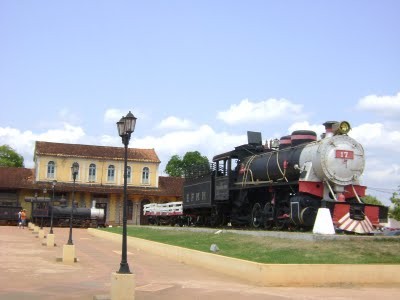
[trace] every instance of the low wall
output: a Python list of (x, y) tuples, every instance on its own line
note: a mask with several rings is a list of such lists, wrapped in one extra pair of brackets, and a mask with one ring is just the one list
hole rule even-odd
[[(154, 254), (163, 256), (180, 262), (205, 268), (254, 283), (255, 284), (265, 286), (326, 286), (349, 285), (396, 285), (400, 284), (400, 265), (382, 265), (336, 264), (268, 264), (258, 263), (222, 256), (217, 254), (198, 251), (132, 237), (127, 238), (128, 247), (135, 248)], [(122, 243), (122, 235), (89, 228), (89, 233), (95, 236), (121, 243)]]

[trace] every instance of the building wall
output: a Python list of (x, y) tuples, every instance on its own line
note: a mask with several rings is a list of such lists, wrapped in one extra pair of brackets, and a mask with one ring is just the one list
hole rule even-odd
[[(92, 183), (95, 184), (112, 185), (123, 186), (124, 180), (124, 164), (123, 160), (104, 160), (88, 159), (66, 158), (54, 156), (38, 156), (37, 154), (35, 163), (36, 173), (36, 181), (49, 181), (56, 180), (60, 182), (73, 182), (71, 168), (73, 163), (76, 162), (79, 164), (79, 172), (76, 179), (76, 183), (88, 184)], [(131, 177), (127, 182), (128, 186), (138, 186), (158, 187), (158, 163), (128, 161), (128, 165), (131, 169)], [(48, 176), (48, 165), (51, 160), (55, 163), (54, 177)], [(89, 175), (89, 168), (91, 164), (95, 164), (96, 168), (96, 172), (94, 180), (90, 180)], [(110, 164), (115, 167), (114, 179), (111, 182), (108, 178), (108, 171)], [(149, 170), (149, 182), (147, 183), (142, 181), (143, 169), (147, 167)]]

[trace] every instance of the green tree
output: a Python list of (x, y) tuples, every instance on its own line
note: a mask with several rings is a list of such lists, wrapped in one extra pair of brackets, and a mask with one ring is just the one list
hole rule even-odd
[(392, 197), (390, 199), (393, 205), (390, 209), (390, 213), (391, 217), (395, 219), (396, 220), (400, 221), (400, 196), (399, 192), (394, 192)]
[(209, 170), (209, 161), (207, 157), (202, 155), (197, 150), (192, 152), (187, 152), (182, 159), (177, 155), (172, 156), (168, 162), (166, 166), (165, 171), (168, 175), (172, 176), (181, 177), (187, 176), (199, 171), (200, 170), (205, 171)]
[(384, 204), (374, 196), (368, 195), (366, 195), (366, 196), (362, 198), (363, 202), (367, 204), (382, 205)]
[(0, 147), (0, 167), (24, 167), (24, 160), (22, 156), (17, 153), (14, 149), (7, 145), (3, 145), (1, 146)]
[(195, 151), (191, 152), (187, 152), (184, 156), (183, 159), (183, 168), (186, 174), (187, 174), (200, 170), (204, 171), (205, 170), (209, 170), (209, 161), (207, 157), (206, 156), (202, 156), (199, 151)]
[(177, 155), (173, 155), (166, 165), (165, 172), (170, 176), (178, 177), (182, 177), (184, 173), (183, 170), (183, 163), (181, 158)]

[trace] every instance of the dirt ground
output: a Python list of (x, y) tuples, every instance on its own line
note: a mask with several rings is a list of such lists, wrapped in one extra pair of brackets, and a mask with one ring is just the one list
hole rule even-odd
[[(54, 228), (57, 247), (51, 248), (43, 246), (41, 241), (30, 230), (7, 226), (0, 226), (0, 299), (12, 300), (17, 299), (28, 299), (32, 300), (41, 299), (109, 299), (111, 283), (111, 274), (119, 269), (121, 257), (121, 244), (107, 241), (89, 235), (85, 229), (73, 229), (73, 240), (76, 250), (78, 262), (71, 265), (56, 261), (56, 257), (62, 257), (62, 247), (68, 240), (69, 228)], [(364, 299), (400, 299), (400, 287), (360, 287), (354, 286), (301, 288), (297, 287), (261, 287), (214, 272), (173, 261), (135, 249), (128, 248), (128, 260), (130, 269), (136, 276), (136, 299), (202, 299), (213, 300), (228, 299), (232, 300), (249, 298), (254, 300), (263, 299)]]

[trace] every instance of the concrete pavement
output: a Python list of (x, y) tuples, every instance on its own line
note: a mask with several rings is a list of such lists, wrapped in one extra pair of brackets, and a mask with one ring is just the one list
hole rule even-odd
[[(88, 234), (86, 229), (73, 229), (73, 241), (75, 245), (78, 262), (70, 265), (55, 261), (57, 257), (62, 257), (62, 247), (68, 240), (69, 228), (54, 228), (57, 246), (53, 248), (42, 246), (42, 242), (29, 230), (16, 227), (0, 226), (0, 299), (12, 300), (17, 299), (28, 299), (32, 300), (41, 299), (93, 299), (96, 295), (98, 299), (107, 299), (110, 293), (111, 283), (111, 273), (118, 270), (121, 257), (121, 244), (104, 240)], [(210, 300), (227, 298), (231, 300), (251, 298), (255, 300), (262, 299), (373, 299), (379, 298), (392, 299), (400, 299), (400, 287), (355, 287), (351, 286), (333, 287), (309, 287), (305, 288), (293, 287), (258, 287), (247, 282), (208, 270), (187, 265), (128, 247), (128, 260), (131, 271), (136, 274), (136, 299), (205, 299)]]

